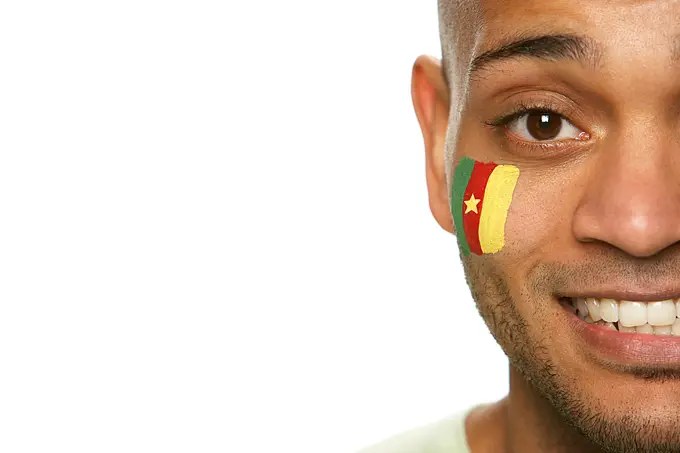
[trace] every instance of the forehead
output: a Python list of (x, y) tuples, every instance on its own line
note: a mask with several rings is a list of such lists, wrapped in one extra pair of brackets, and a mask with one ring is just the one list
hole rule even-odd
[[(676, 0), (639, 1), (627, 0), (577, 0), (555, 1), (527, 0), (478, 0), (474, 21), (477, 24), (469, 29), (473, 36), (468, 40), (472, 47), (466, 50), (474, 56), (484, 52), (519, 35), (534, 36), (544, 34), (571, 34), (588, 37), (606, 49), (608, 54), (613, 55), (620, 53), (635, 53), (666, 52), (672, 49), (674, 39), (680, 32), (680, 2)], [(472, 19), (459, 17), (457, 21)]]

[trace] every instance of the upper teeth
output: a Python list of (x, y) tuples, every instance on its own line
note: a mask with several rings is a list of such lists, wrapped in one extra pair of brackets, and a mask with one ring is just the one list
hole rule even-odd
[(646, 332), (655, 326), (658, 334), (663, 334), (673, 326), (673, 334), (680, 333), (680, 319), (676, 323), (676, 318), (680, 318), (680, 300), (667, 300), (650, 302), (628, 301), (620, 301), (604, 298), (579, 298), (571, 300), (580, 318), (593, 322), (618, 323), (619, 331), (633, 331)]

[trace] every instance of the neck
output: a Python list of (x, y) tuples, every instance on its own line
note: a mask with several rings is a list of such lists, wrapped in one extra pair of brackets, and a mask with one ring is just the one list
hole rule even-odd
[(510, 366), (510, 390), (508, 396), (502, 400), (473, 412), (468, 418), (466, 425), (471, 453), (501, 452), (512, 453), (604, 453), (600, 449), (588, 441), (564, 421), (551, 405), (530, 385), (518, 371)]

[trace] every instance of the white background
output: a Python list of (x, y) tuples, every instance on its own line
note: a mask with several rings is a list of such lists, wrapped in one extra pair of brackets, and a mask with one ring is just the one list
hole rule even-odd
[(402, 430), (502, 396), (507, 390), (506, 361), (477, 314), (464, 280), (454, 239), (433, 221), (427, 204), (422, 141), (410, 100), (410, 70), (418, 53), (439, 54), (436, 1), (164, 1), (137, 0), (109, 2), (3, 2), (0, 16), (0, 451), (138, 452), (350, 452)]

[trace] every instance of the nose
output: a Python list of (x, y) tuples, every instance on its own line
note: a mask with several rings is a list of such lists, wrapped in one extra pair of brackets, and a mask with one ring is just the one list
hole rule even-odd
[(600, 241), (615, 247), (634, 257), (650, 257), (680, 241), (680, 160), (675, 156), (680, 155), (680, 149), (673, 149), (661, 140), (649, 141), (649, 130), (645, 146), (640, 146), (641, 140), (630, 140), (610, 149), (601, 149), (593, 163), (582, 197), (574, 215), (572, 225), (573, 233), (577, 240), (584, 242)]

